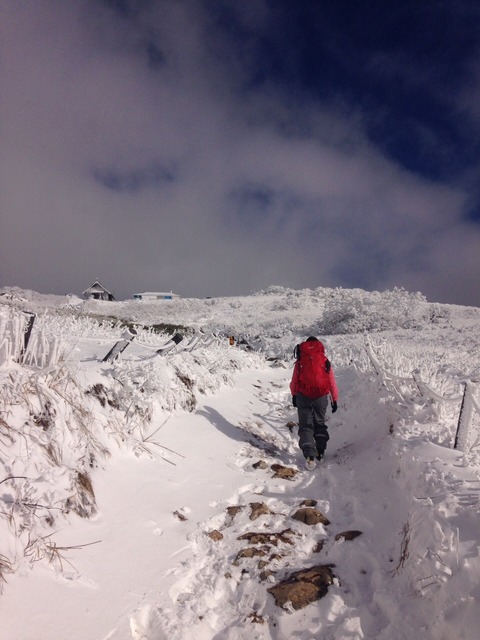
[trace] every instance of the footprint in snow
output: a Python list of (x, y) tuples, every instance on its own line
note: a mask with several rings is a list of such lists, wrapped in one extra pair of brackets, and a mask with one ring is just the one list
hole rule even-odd
[(149, 605), (144, 605), (135, 611), (130, 618), (130, 627), (132, 635), (132, 640), (166, 640), (166, 637), (161, 628), (161, 611), (156, 607)]
[(154, 535), (159, 537), (163, 535), (164, 531), (163, 530), (158, 524), (155, 520), (151, 520), (146, 523), (147, 526), (152, 528), (152, 532)]

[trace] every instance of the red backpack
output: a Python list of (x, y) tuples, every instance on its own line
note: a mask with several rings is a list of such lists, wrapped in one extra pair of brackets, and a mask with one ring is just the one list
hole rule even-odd
[(297, 359), (296, 365), (296, 380), (298, 391), (309, 398), (316, 398), (326, 395), (330, 392), (330, 363), (325, 355), (324, 346), (320, 341), (317, 340), (313, 341), (306, 341), (296, 346), (294, 353)]

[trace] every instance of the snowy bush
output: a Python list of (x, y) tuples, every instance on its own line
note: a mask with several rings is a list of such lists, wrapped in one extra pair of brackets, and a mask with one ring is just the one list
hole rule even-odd
[(23, 338), (26, 325), (26, 317), (12, 309), (5, 307), (0, 307), (0, 366), (4, 365), (11, 361), (18, 361), (21, 355), (23, 344)]
[[(211, 338), (208, 345), (169, 354), (168, 358), (150, 354), (130, 361), (117, 360), (107, 366), (98, 361), (93, 368), (86, 369), (64, 356), (63, 341), (87, 335), (90, 341), (104, 336), (102, 342), (116, 338), (117, 324), (105, 326), (88, 318), (43, 313), (32, 337), (27, 352), (21, 361), (13, 362), (22, 344), (25, 323), (24, 314), (10, 308), (0, 313), (0, 348), (9, 365), (0, 371), (0, 482), (2, 486), (0, 497), (0, 539), (7, 542), (0, 544), (0, 576), (17, 569), (22, 562), (32, 563), (43, 560), (61, 564), (62, 559), (52, 539), (52, 526), (74, 515), (90, 519), (97, 511), (93, 473), (96, 468), (104, 465), (114, 447), (129, 450), (136, 454), (154, 456), (161, 450), (154, 419), (160, 422), (177, 410), (193, 411), (199, 396), (214, 392), (221, 386), (232, 382), (234, 374), (241, 369), (257, 367), (263, 362), (262, 356), (229, 347), (228, 342)], [(147, 341), (157, 341), (156, 347), (162, 345), (166, 336), (146, 331), (147, 339), (137, 347), (145, 350)], [(8, 535), (8, 531), (15, 531), (14, 537)]]
[[(0, 315), (0, 366), (12, 361), (41, 369), (57, 366), (65, 357), (67, 348), (61, 337), (62, 333), (57, 327), (53, 327), (30, 314), (19, 312), (13, 308), (3, 309)], [(27, 328), (33, 319), (33, 327), (26, 350), (25, 339)]]
[(254, 293), (253, 296), (274, 295), (285, 295), (293, 291), (293, 290), (287, 288), (282, 286), (276, 285), (271, 285), (265, 289)]
[(329, 301), (318, 324), (317, 332), (329, 335), (338, 334), (379, 331), (396, 328), (410, 329), (419, 327), (429, 319), (429, 310), (424, 297), (418, 293), (413, 294), (401, 289), (395, 289), (381, 294), (376, 292), (371, 293), (355, 290), (340, 290), (330, 297)]
[[(16, 531), (16, 544), (0, 549), (0, 553), (6, 558), (13, 569), (25, 558), (32, 562), (46, 558), (50, 563), (55, 557), (51, 539), (52, 527), (70, 513), (89, 518), (96, 513), (95, 498), (90, 478), (90, 471), (109, 455), (107, 439), (74, 373), (66, 368), (57, 368), (46, 373), (18, 366), (4, 373), (0, 381), (0, 399), (2, 414), (6, 417), (0, 421), (0, 463), (2, 488), (0, 514), (0, 527)], [(8, 539), (3, 533), (1, 538)]]

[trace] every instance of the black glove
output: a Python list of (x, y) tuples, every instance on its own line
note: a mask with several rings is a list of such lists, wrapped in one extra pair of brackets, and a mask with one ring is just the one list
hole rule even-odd
[(292, 405), (295, 407), (297, 407), (297, 399), (296, 395), (293, 395), (292, 398)]
[(337, 407), (337, 402), (335, 401), (334, 400), (331, 404), (332, 413), (334, 413), (337, 411), (338, 405)]

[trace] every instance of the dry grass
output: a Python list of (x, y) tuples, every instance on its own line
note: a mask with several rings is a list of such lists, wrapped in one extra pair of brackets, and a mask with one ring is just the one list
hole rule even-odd
[(15, 441), (14, 435), (14, 431), (2, 417), (0, 417), (0, 441), (3, 445), (7, 447), (12, 445)]
[(410, 529), (410, 524), (408, 520), (404, 525), (402, 531), (402, 540), (401, 544), (400, 557), (398, 562), (396, 566), (390, 573), (397, 574), (404, 566), (409, 557)]
[(9, 574), (13, 573), (13, 567), (11, 562), (4, 555), (0, 554), (0, 581), (2, 582), (6, 582), (5, 574)]
[(97, 512), (96, 500), (92, 482), (88, 473), (77, 471), (74, 479), (73, 486), (74, 493), (67, 499), (65, 504), (67, 512), (72, 510), (80, 516), (80, 517), (87, 518), (93, 517)]
[(81, 549), (87, 546), (100, 543), (101, 539), (90, 543), (86, 543), (82, 545), (60, 546), (50, 539), (53, 534), (48, 535), (50, 536), (41, 537), (34, 539), (29, 539), (28, 543), (25, 549), (25, 557), (28, 557), (33, 563), (45, 559), (47, 559), (50, 564), (54, 564), (62, 572), (64, 568), (64, 563), (66, 563), (76, 571), (75, 567), (65, 556), (65, 552)]
[(0, 594), (2, 593), (3, 587), (3, 583), (7, 582), (6, 578), (6, 574), (12, 574), (14, 571), (13, 565), (4, 555), (0, 554)]

